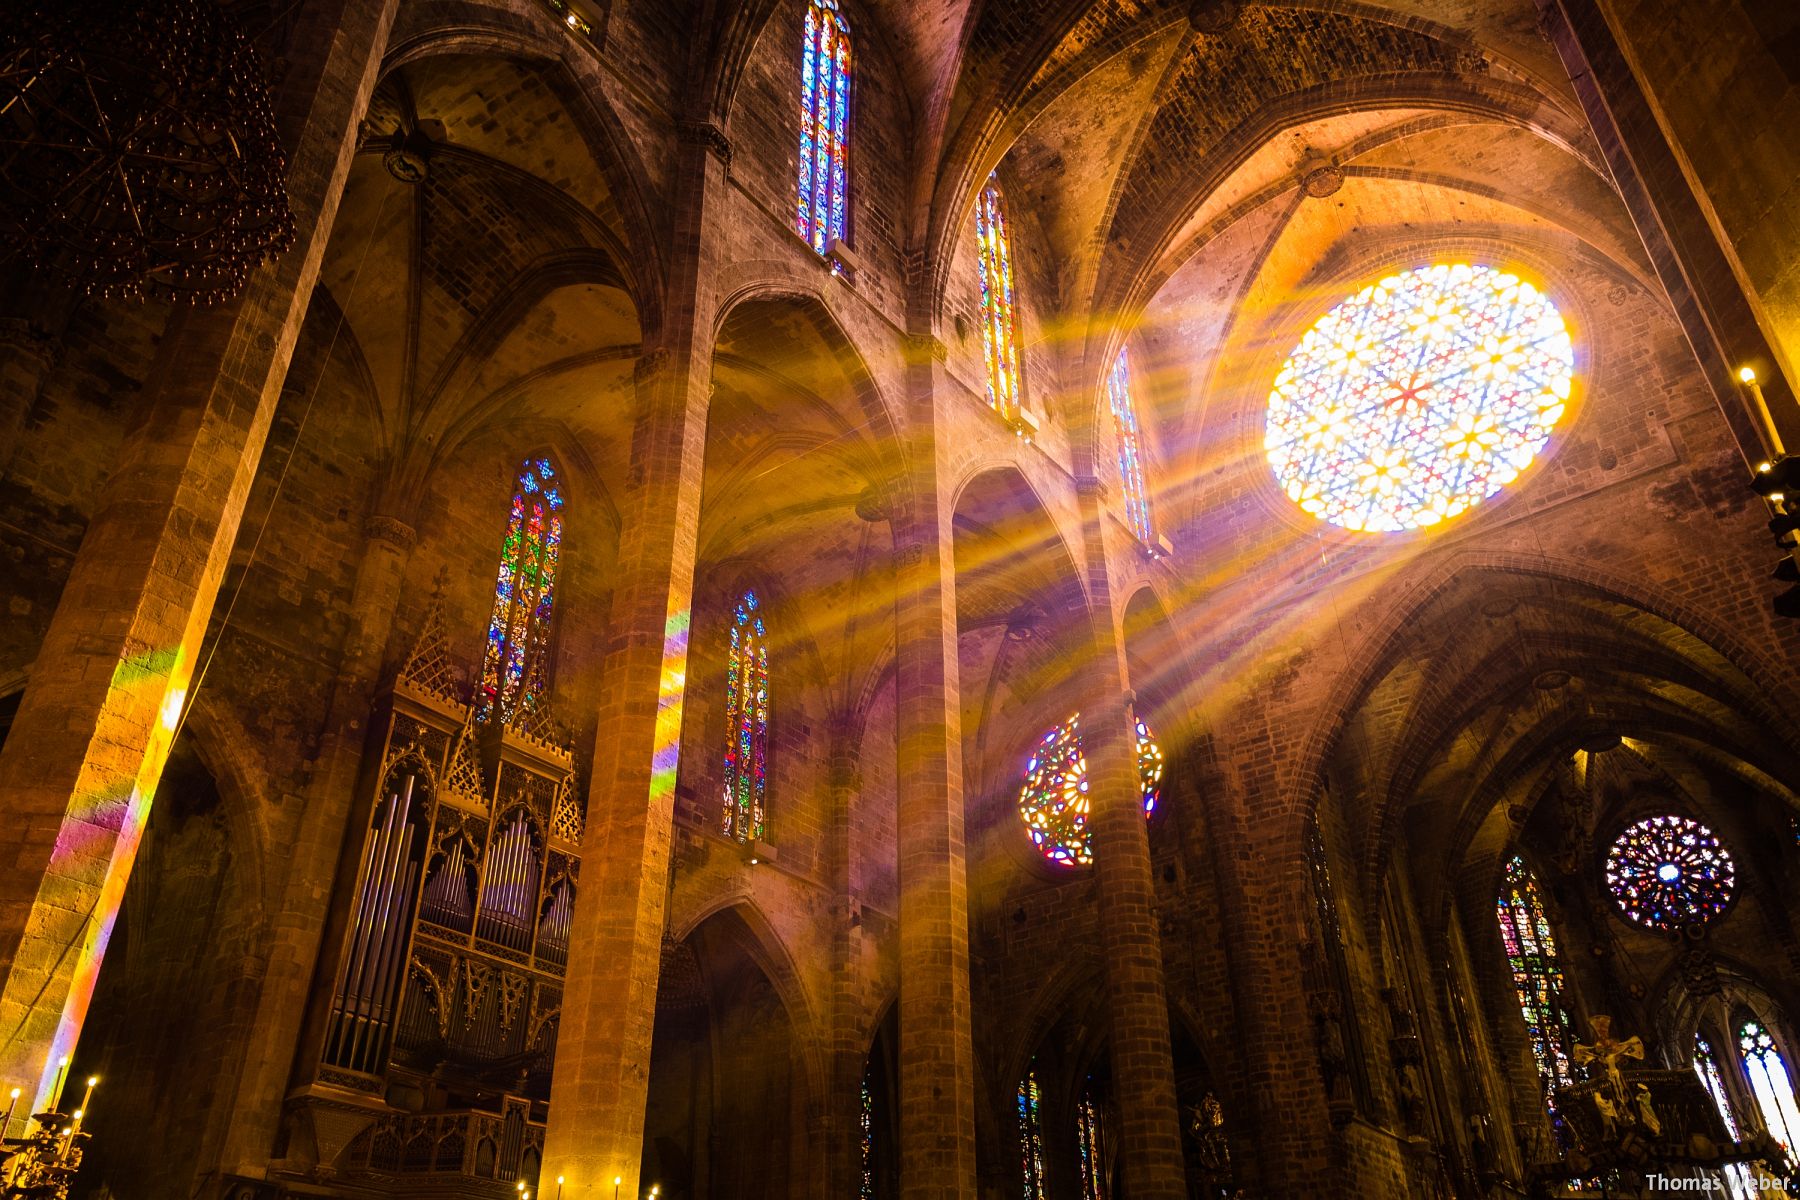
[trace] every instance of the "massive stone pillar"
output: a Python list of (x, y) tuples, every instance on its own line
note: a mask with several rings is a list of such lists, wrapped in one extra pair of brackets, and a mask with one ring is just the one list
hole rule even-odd
[(0, 787), (10, 818), (0, 829), (0, 1016), (0, 1082), (22, 1083), (42, 1103), (78, 1035), (154, 793), (196, 671), (196, 661), (337, 207), (398, 0), (319, 0), (299, 15), (275, 109), (291, 163), (289, 189), (300, 237), (278, 263), (255, 273), (242, 298), (215, 310), (177, 313), (169, 319), (156, 362), (48, 630), (0, 763)]
[[(1738, 369), (1748, 364), (1757, 371), (1787, 450), (1800, 449), (1800, 410), (1795, 404), (1792, 355), (1800, 344), (1800, 290), (1792, 264), (1800, 261), (1800, 236), (1774, 194), (1750, 208), (1762, 223), (1734, 231), (1719, 228), (1721, 213), (1744, 207), (1703, 204), (1682, 166), (1694, 158), (1672, 144), (1600, 0), (1539, 0), (1544, 30), (1562, 59), (1606, 164), (1737, 441), (1750, 462), (1764, 457), (1756, 414), (1735, 380)], [(1741, 113), (1748, 124), (1719, 133), (1747, 169), (1764, 150), (1772, 162), (1787, 153), (1779, 138), (1756, 142), (1750, 124), (1774, 120), (1773, 108)], [(1779, 262), (1757, 262), (1757, 272), (1747, 271), (1730, 239), (1734, 233)], [(1751, 280), (1785, 264), (1787, 278), (1767, 280), (1780, 300), (1771, 308)], [(1690, 21), (1701, 2), (1635, 4), (1636, 9), (1666, 8), (1666, 19), (1684, 9)], [(1718, 19), (1746, 20), (1742, 5), (1725, 4)], [(1685, 61), (1696, 65), (1714, 56), (1693, 53), (1685, 42), (1678, 48)], [(1737, 192), (1756, 192), (1756, 185), (1742, 178), (1729, 180)], [(1790, 236), (1784, 241), (1773, 229), (1785, 218)], [(1639, 19), (1666, 26), (1667, 21), (1642, 12)], [(1742, 89), (1743, 81), (1734, 78), (1722, 90)], [(1793, 198), (1796, 186), (1791, 177), (1783, 180)]]
[(1097, 486), (1089, 482), (1080, 487), (1091, 632), (1091, 657), (1080, 666), (1087, 678), (1080, 729), (1087, 769), (1101, 952), (1105, 969), (1113, 1092), (1120, 1120), (1115, 1140), (1123, 1173), (1123, 1192), (1135, 1200), (1159, 1197), (1184, 1200), (1187, 1196), (1168, 1019), (1168, 1006), (1149, 843), (1136, 753), (1135, 720), (1107, 572), (1105, 525)]
[(976, 1189), (973, 1055), (954, 559), (951, 518), (939, 486), (949, 475), (935, 407), (946, 393), (942, 346), (934, 337), (911, 338), (908, 377), (911, 463), (910, 504), (900, 539), (897, 617), (898, 793), (897, 829), (900, 906), (899, 1088), (901, 1195), (907, 1200), (945, 1200), (972, 1197)]
[(863, 1018), (862, 940), (851, 889), (852, 811), (861, 791), (861, 770), (856, 739), (861, 730), (840, 717), (832, 731), (829, 788), (828, 858), (833, 899), (832, 959), (827, 1032), (827, 1088), (817, 1132), (826, 1169), (821, 1183), (824, 1194), (834, 1198), (855, 1195), (860, 1177), (858, 1145), (861, 1082), (868, 1035)]
[[(281, 902), (269, 920), (268, 962), (257, 991), (257, 1008), (219, 1156), (225, 1173), (255, 1177), (263, 1172), (275, 1143), (290, 1074), (296, 1071), (295, 1049), (307, 1011), (330, 906), (326, 901), (338, 879), (346, 825), (357, 799), (356, 778), (361, 765), (372, 694), (380, 678), (416, 534), (409, 522), (383, 512), (364, 521), (365, 548), (357, 569), (339, 670), (326, 701), (325, 718), (297, 832), (284, 849), (289, 865)], [(298, 1065), (302, 1076), (317, 1064), (317, 1044), (302, 1049), (311, 1059)], [(328, 988), (335, 975), (336, 957), (327, 957), (331, 969), (321, 974)]]
[(639, 362), (631, 476), (620, 499), (621, 541), (614, 576), (614, 616), (604, 657), (595, 760), (557, 1048), (542, 1178), (564, 1177), (568, 1200), (611, 1200), (615, 1177), (622, 1197), (636, 1196), (649, 1080), (650, 1052), (667, 903), (674, 796), (683, 712), (716, 306), (720, 220), (728, 146), (715, 127), (685, 129), (680, 155), (674, 252), (670, 261), (666, 329)]

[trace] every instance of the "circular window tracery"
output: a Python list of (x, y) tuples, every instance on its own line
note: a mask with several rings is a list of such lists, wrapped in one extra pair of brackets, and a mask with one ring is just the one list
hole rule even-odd
[(1710, 829), (1698, 822), (1681, 816), (1663, 815), (1638, 821), (1619, 835), (1610, 849), (1606, 864), (1607, 883), (1622, 913), (1635, 924), (1657, 931), (1675, 932), (1692, 923), (1708, 924), (1720, 915), (1731, 898), (1735, 884), (1735, 863)]
[[(1092, 863), (1087, 768), (1079, 731), (1079, 713), (1044, 734), (1027, 761), (1018, 807), (1031, 839), (1048, 860), (1059, 865), (1088, 865)], [(1164, 766), (1162, 753), (1145, 721), (1136, 720), (1137, 762), (1146, 818), (1152, 814), (1159, 798)]]
[(1280, 369), (1269, 398), (1265, 450), (1280, 486), (1303, 510), (1348, 530), (1386, 532), (1433, 526), (1462, 513), (1514, 481), (1544, 448), (1571, 395), (1574, 349), (1563, 317), (1549, 297), (1519, 276), (1483, 265), (1439, 264), (1388, 276), (1341, 302), (1311, 328)]

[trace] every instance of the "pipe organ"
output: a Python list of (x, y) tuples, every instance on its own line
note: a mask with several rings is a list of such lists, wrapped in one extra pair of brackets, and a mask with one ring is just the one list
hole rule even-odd
[(435, 610), (425, 636), (374, 713), (359, 846), (347, 848), (337, 910), (340, 929), (328, 1008), (316, 1023), (317, 1067), (290, 1107), (290, 1137), (310, 1134), (317, 1162), (349, 1184), (362, 1172), (452, 1175), (505, 1182), (534, 1173), (542, 1142), (573, 910), (579, 893), (580, 844), (585, 818), (571, 752), (530, 726), (543, 710), (513, 720), (478, 722), (447, 667)]

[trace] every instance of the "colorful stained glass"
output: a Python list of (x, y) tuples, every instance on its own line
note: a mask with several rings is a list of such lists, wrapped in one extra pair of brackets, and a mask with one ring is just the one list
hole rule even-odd
[(1563, 1001), (1564, 979), (1557, 947), (1534, 875), (1519, 856), (1508, 861), (1497, 903), (1498, 922), (1511, 974), (1549, 1110), (1555, 1115), (1554, 1090), (1574, 1082), (1570, 1060), (1571, 1033), (1569, 1013)]
[(1048, 1190), (1046, 1177), (1040, 1092), (1033, 1068), (1019, 1084), (1017, 1096), (1018, 1131), (1021, 1162), (1024, 1200), (1046, 1200)]
[(1113, 417), (1118, 451), (1121, 484), (1129, 524), (1140, 541), (1149, 545), (1153, 533), (1143, 460), (1142, 440), (1130, 390), (1127, 352), (1121, 349), (1108, 378), (1107, 391)]
[(1458, 515), (1512, 483), (1543, 449), (1569, 402), (1573, 370), (1573, 343), (1558, 309), (1545, 294), (1516, 276), (1487, 266), (1439, 264), (1386, 277), (1339, 304), (1311, 328), (1284, 364), (1269, 396), (1265, 449), (1280, 486), (1303, 510), (1343, 528), (1362, 531), (1395, 531), (1431, 526)]
[[(1694, 1069), (1718, 1110), (1726, 1130), (1733, 1141), (1740, 1140), (1739, 1127), (1718, 1064), (1717, 1056), (1704, 1036), (1695, 1035)], [(1728, 1164), (1724, 1169), (1725, 1189), (1730, 1200), (1754, 1200), (1755, 1194), (1749, 1170), (1743, 1163)]]
[(1767, 1028), (1754, 1018), (1744, 1018), (1738, 1024), (1738, 1045), (1750, 1090), (1756, 1101), (1763, 1125), (1787, 1152), (1790, 1165), (1795, 1161), (1794, 1149), (1800, 1145), (1800, 1106), (1797, 1106), (1791, 1079), (1781, 1052)]
[(1734, 861), (1707, 827), (1687, 817), (1665, 815), (1644, 819), (1627, 828), (1615, 841), (1607, 857), (1605, 878), (1624, 916), (1645, 928), (1673, 933), (1692, 923), (1707, 924), (1719, 916), (1731, 898), (1735, 882)]
[[(1092, 863), (1087, 768), (1079, 733), (1079, 713), (1045, 734), (1027, 761), (1018, 807), (1032, 840), (1047, 859), (1062, 865), (1086, 865)], [(1152, 813), (1159, 798), (1164, 766), (1163, 755), (1145, 721), (1138, 719), (1136, 729), (1139, 774), (1146, 816)]]
[(477, 719), (485, 721), (497, 715), (502, 722), (511, 721), (520, 710), (533, 710), (547, 677), (548, 647), (556, 572), (561, 548), (563, 499), (556, 471), (548, 458), (528, 458), (519, 473), (500, 559), (477, 705)]
[(876, 1191), (874, 1161), (874, 1101), (869, 1073), (865, 1071), (861, 1084), (859, 1118), (860, 1175), (859, 1186), (859, 1200), (874, 1200)]
[(820, 254), (826, 253), (832, 241), (846, 237), (850, 100), (852, 53), (848, 25), (834, 0), (811, 0), (807, 7), (801, 73), (801, 117), (796, 219), (796, 231)]
[(727, 666), (727, 733), (724, 768), (723, 832), (728, 837), (745, 842), (763, 837), (767, 780), (767, 732), (769, 708), (768, 658), (765, 629), (756, 592), (746, 590), (735, 610)]
[(1019, 412), (1021, 360), (1013, 268), (1005, 206), (996, 181), (991, 179), (978, 198), (976, 214), (982, 293), (983, 340), (988, 380), (989, 404), (1009, 419)]
[(1083, 1200), (1108, 1200), (1109, 1193), (1106, 1168), (1106, 1150), (1103, 1111), (1096, 1094), (1097, 1086), (1091, 1078), (1083, 1092), (1077, 1112), (1077, 1141)]

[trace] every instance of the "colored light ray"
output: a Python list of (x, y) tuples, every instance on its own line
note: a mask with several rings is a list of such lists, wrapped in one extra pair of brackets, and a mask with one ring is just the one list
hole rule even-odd
[[(69, 985), (50, 1038), (34, 1096), (34, 1112), (48, 1107), (63, 1072), (62, 1061), (72, 1057), (89, 1008), (140, 845), (156, 790), (180, 725), (192, 672), (189, 656), (180, 646), (123, 659), (113, 670), (112, 687), (131, 708), (148, 702), (156, 712), (137, 773), (127, 794), (85, 788), (74, 796), (58, 833), (46, 875), (90, 877), (90, 865), (104, 855), (107, 864), (95, 902), (84, 920), (79, 939), (62, 952), (73, 955)], [(35, 912), (24, 938), (29, 942), (48, 932), (34, 928), (39, 919)], [(53, 975), (61, 967), (61, 958), (44, 966)]]
[(1546, 295), (1510, 273), (1468, 264), (1440, 264), (1387, 277), (1344, 301), (1314, 324), (1284, 364), (1270, 393), (1265, 448), (1279, 483), (1292, 501), (1314, 516), (1354, 531), (1388, 532), (1428, 527), (1457, 516), (1513, 482), (1541, 451), (1571, 398), (1573, 345), (1559, 312)]
[(685, 699), (686, 676), (691, 624), (691, 611), (685, 604), (671, 609), (665, 621), (649, 799), (651, 805), (672, 804), (679, 771), (681, 729)]

